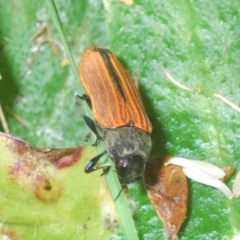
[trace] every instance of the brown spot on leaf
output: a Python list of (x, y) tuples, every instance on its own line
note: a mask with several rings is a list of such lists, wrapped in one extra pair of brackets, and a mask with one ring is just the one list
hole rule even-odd
[(20, 239), (18, 235), (15, 231), (10, 230), (8, 226), (4, 225), (3, 224), (0, 228), (0, 240), (16, 240)]
[(80, 159), (82, 151), (83, 151), (84, 147), (77, 147), (79, 148), (74, 148), (56, 149), (51, 149), (46, 152), (44, 152), (46, 158), (53, 163), (54, 166), (58, 169), (59, 169), (72, 166), (77, 163)]
[(3, 141), (4, 138), (5, 142), (5, 147), (8, 148), (18, 154), (21, 155), (27, 152), (32, 147), (28, 143), (18, 138), (8, 134), (2, 133), (0, 133), (0, 136)]
[(18, 154), (22, 155), (20, 154), (25, 154), (27, 150), (28, 152), (30, 147), (31, 148), (29, 144), (25, 142), (21, 141), (15, 141), (14, 144), (15, 142), (15, 146), (14, 146), (16, 150), (18, 153)]
[(39, 180), (35, 187), (35, 194), (38, 199), (44, 202), (49, 203), (53, 203), (58, 201), (62, 194), (63, 190), (62, 185), (60, 185), (60, 183), (55, 181), (54, 179), (39, 179)]
[(176, 239), (179, 230), (185, 218), (187, 209), (187, 198), (188, 194), (187, 181), (186, 177), (182, 171), (182, 168), (174, 165), (164, 166), (164, 162), (168, 161), (169, 157), (165, 157), (157, 156), (149, 160), (155, 167), (154, 169), (147, 167), (144, 174), (145, 182), (160, 192), (157, 192), (150, 188), (147, 188), (147, 192), (150, 200), (154, 207), (158, 215), (162, 221), (167, 232), (168, 239)]
[(45, 190), (50, 191), (52, 188), (50, 184), (46, 184), (44, 187)]
[(113, 219), (112, 216), (108, 215), (106, 217), (105, 215), (104, 221), (105, 225), (110, 232), (114, 232), (119, 226), (119, 221), (118, 223), (117, 219)]

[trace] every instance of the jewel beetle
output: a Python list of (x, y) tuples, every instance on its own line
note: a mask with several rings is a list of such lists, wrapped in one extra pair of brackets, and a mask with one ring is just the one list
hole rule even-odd
[(108, 165), (104, 165), (96, 167), (97, 162), (104, 154), (108, 153), (115, 166), (119, 179), (122, 184), (127, 184), (135, 181), (141, 178), (152, 147), (152, 143), (150, 135), (152, 131), (152, 125), (146, 113), (139, 93), (127, 72), (119, 61), (110, 50), (100, 47), (90, 47), (83, 55), (79, 65), (79, 72), (80, 78), (86, 93), (79, 98), (86, 100), (93, 113), (94, 121), (85, 115), (84, 119), (86, 123), (96, 136), (98, 141), (102, 140), (105, 144), (107, 150), (102, 153), (91, 160), (86, 164), (85, 172), (89, 173), (98, 169), (103, 168), (103, 174), (108, 172), (110, 168)]

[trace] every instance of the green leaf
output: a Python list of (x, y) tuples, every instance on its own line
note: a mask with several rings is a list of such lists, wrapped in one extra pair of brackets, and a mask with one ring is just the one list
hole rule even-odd
[[(154, 141), (153, 154), (168, 154), (190, 158), (206, 160), (222, 167), (230, 163), (239, 169), (239, 113), (214, 96), (213, 93), (218, 93), (224, 96), (239, 106), (239, 97), (240, 91), (238, 78), (239, 74), (239, 60), (238, 56), (240, 31), (238, 27), (239, 23), (239, 2), (232, 3), (224, 1), (163, 1), (135, 1), (135, 6), (131, 8), (120, 4), (115, 1), (106, 1), (108, 17), (110, 42), (111, 48), (129, 67), (132, 74), (136, 74), (140, 83), (140, 90), (148, 113), (154, 127), (153, 137)], [(239, 199), (230, 201), (217, 190), (195, 183), (190, 182), (189, 206), (187, 218), (179, 236), (184, 239), (217, 239), (230, 238), (240, 230)], [(140, 225), (142, 238), (146, 240), (151, 232), (151, 239), (159, 239), (161, 231), (151, 211), (140, 211), (144, 208), (139, 202), (139, 207), (136, 212), (136, 218)], [(201, 93), (191, 93), (178, 88), (170, 82), (161, 69), (163, 65), (178, 81), (190, 88), (201, 88)], [(141, 196), (135, 196), (136, 201), (140, 202)], [(229, 186), (233, 185), (230, 179)], [(152, 222), (146, 227), (148, 222)]]
[[(105, 0), (103, 5), (98, 1), (79, 1), (63, 2), (59, 0), (55, 2), (70, 49), (77, 64), (84, 50), (93, 45), (109, 47), (120, 59), (129, 71), (138, 81), (143, 101), (154, 128), (153, 137), (154, 142), (153, 155), (161, 153), (189, 158), (206, 160), (222, 167), (230, 163), (239, 169), (239, 113), (214, 96), (214, 92), (222, 95), (239, 106), (240, 83), (238, 79), (239, 73), (239, 47), (240, 30), (239, 1), (229, 2), (223, 0), (205, 1), (135, 1), (134, 7), (129, 7), (117, 1)], [(44, 46), (27, 71), (28, 64), (32, 57), (31, 49), (32, 47), (31, 38), (39, 28), (38, 20), (45, 21), (53, 30), (52, 38), (61, 41), (48, 13), (47, 5), (40, 1), (21, 0), (8, 2), (2, 1), (0, 11), (1, 26), (0, 31), (1, 52), (0, 67), (2, 78), (0, 82), (0, 99), (11, 133), (22, 138), (26, 141), (38, 146), (65, 147), (73, 147), (87, 144), (83, 141), (89, 131), (82, 120), (83, 107), (74, 105), (74, 96), (80, 93), (80, 89), (73, 77), (70, 67), (61, 67), (61, 59), (63, 52), (59, 51), (60, 57), (55, 56), (48, 42)], [(180, 232), (180, 239), (216, 239), (231, 238), (240, 231), (239, 199), (228, 200), (217, 190), (189, 181), (189, 204), (187, 218)], [(161, 239), (165, 234), (161, 224), (148, 200), (144, 188), (135, 183), (130, 190), (132, 198), (137, 202), (134, 216), (140, 239)], [(190, 88), (200, 88), (202, 92), (194, 93), (185, 91), (172, 84), (163, 73), (161, 66), (165, 67), (175, 79)], [(231, 188), (233, 178), (227, 183)], [(19, 121), (15, 114), (23, 121)]]

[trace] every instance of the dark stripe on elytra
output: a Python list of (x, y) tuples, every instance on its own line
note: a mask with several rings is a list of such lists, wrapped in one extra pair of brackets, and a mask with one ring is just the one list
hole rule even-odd
[(121, 84), (121, 82), (119, 76), (116, 71), (113, 65), (112, 64), (111, 60), (109, 56), (109, 54), (113, 54), (108, 49), (104, 49), (95, 47), (94, 50), (94, 51), (99, 52), (103, 59), (105, 64), (106, 64), (108, 71), (118, 91), (124, 100), (125, 102), (126, 100)]

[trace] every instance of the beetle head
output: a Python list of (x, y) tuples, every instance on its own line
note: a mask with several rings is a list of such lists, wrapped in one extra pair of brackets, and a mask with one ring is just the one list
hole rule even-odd
[(144, 160), (142, 157), (135, 155), (128, 155), (121, 158), (117, 161), (116, 162), (116, 170), (121, 182), (124, 184), (127, 184), (135, 181), (140, 178), (143, 173), (144, 169)]

